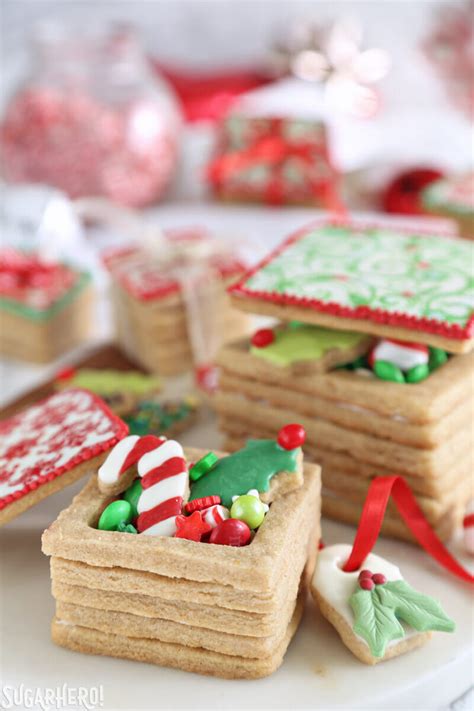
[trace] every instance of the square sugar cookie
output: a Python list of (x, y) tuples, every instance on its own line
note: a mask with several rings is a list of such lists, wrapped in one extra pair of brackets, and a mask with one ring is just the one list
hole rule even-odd
[(471, 350), (474, 343), (474, 291), (472, 287), (472, 266), (474, 258), (474, 245), (464, 240), (412, 230), (383, 226), (320, 221), (309, 225), (292, 236), (229, 290), (235, 306), (243, 310), (277, 317), (286, 320), (294, 319), (323, 326), (424, 343), (459, 353)]
[(47, 496), (72, 483), (81, 477), (96, 470), (109, 450), (128, 433), (128, 428), (98, 397), (85, 390), (73, 389), (55, 394), (6, 420), (0, 421), (0, 526), (9, 521)]

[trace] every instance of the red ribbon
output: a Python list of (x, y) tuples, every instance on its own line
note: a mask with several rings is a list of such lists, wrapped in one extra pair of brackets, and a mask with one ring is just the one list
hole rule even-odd
[(240, 95), (265, 85), (273, 80), (252, 69), (233, 70), (214, 72), (181, 71), (152, 59), (155, 68), (172, 86), (180, 102), (185, 119), (189, 122), (208, 120), (214, 121), (219, 120), (227, 113)]
[(372, 481), (367, 494), (358, 528), (350, 556), (343, 568), (344, 572), (352, 572), (358, 570), (372, 550), (379, 535), (388, 501), (391, 495), (402, 518), (418, 542), (430, 556), (434, 558), (441, 566), (462, 580), (470, 583), (474, 583), (474, 575), (467, 570), (457, 562), (434, 532), (424, 515), (409, 487), (403, 477), (397, 475), (388, 477), (377, 477)]

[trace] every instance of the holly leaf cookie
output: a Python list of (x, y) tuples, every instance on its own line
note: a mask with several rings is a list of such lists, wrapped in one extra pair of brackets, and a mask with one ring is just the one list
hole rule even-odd
[(374, 554), (368, 555), (361, 571), (346, 572), (342, 569), (351, 552), (351, 545), (333, 545), (320, 551), (311, 586), (311, 592), (322, 614), (336, 629), (344, 643), (356, 657), (365, 663), (372, 665), (399, 655), (416, 648), (428, 641), (432, 631), (453, 632), (455, 625), (436, 600), (415, 590), (403, 579), (399, 568), (388, 561)]
[(279, 431), (278, 440), (249, 440), (241, 450), (220, 459), (211, 458), (207, 468), (201, 467), (201, 462), (196, 463), (200, 476), (196, 481), (191, 468), (191, 478), (193, 482), (191, 488), (190, 501), (207, 496), (216, 495), (220, 496), (223, 505), (228, 508), (232, 507), (233, 497), (242, 495), (253, 489), (257, 490), (262, 501), (268, 504), (278, 497), (302, 485), (303, 481), (302, 465), (303, 457), (301, 447), (305, 437), (304, 429), (299, 425), (288, 425)]

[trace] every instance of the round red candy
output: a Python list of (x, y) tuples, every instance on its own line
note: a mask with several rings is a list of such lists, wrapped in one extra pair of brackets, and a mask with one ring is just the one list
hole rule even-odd
[(359, 580), (359, 585), (361, 589), (371, 591), (375, 586), (375, 584), (372, 579), (368, 578), (363, 578)]
[(275, 339), (275, 335), (273, 330), (268, 328), (256, 331), (252, 337), (251, 342), (253, 346), (259, 348), (263, 348), (271, 344)]
[(226, 519), (217, 525), (213, 530), (209, 539), (209, 543), (213, 544), (237, 546), (238, 547), (247, 545), (250, 541), (251, 533), (249, 526), (244, 522), (237, 519)]
[(303, 445), (306, 435), (305, 429), (300, 424), (288, 424), (279, 431), (277, 441), (282, 448), (288, 450), (292, 450)]
[(377, 585), (381, 585), (386, 583), (387, 581), (386, 577), (382, 574), (381, 573), (377, 573), (372, 576), (372, 581)]
[(372, 573), (370, 570), (366, 569), (365, 569), (361, 571), (358, 577), (359, 577), (359, 580), (361, 580), (365, 578), (369, 578), (371, 579), (373, 574)]

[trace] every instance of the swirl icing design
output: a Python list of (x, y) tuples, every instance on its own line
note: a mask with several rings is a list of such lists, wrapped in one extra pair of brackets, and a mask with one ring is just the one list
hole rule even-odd
[(296, 239), (292, 240), (235, 289), (246, 294), (264, 297), (269, 295), (277, 301), (286, 297), (303, 299), (350, 308), (367, 307), (372, 311), (379, 310), (389, 314), (397, 314), (436, 321), (451, 326), (467, 328), (471, 319), (474, 305), (474, 280), (472, 276), (474, 245), (466, 241), (427, 235), (403, 234), (379, 227), (364, 230), (353, 226), (322, 225), (309, 231)]

